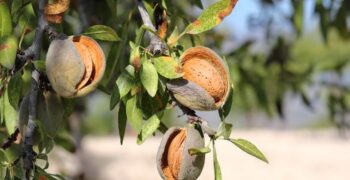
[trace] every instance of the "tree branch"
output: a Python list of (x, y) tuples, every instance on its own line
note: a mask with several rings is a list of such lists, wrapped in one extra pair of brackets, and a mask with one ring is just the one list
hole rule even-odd
[(39, 5), (38, 20), (38, 24), (35, 30), (35, 36), (33, 42), (30, 47), (23, 51), (19, 50), (17, 53), (16, 58), (15, 65), (11, 72), (12, 75), (16, 73), (18, 71), (29, 61), (34, 60), (38, 60), (40, 57), (40, 53), (42, 45), (42, 41), (44, 32), (48, 35), (50, 40), (51, 40), (55, 39), (58, 35), (58, 34), (55, 30), (55, 29), (50, 26), (49, 26), (44, 14), (44, 9), (47, 2), (47, 0), (40, 0)]
[[(150, 32), (147, 32), (147, 33), (150, 38), (150, 43), (148, 47), (146, 48), (153, 54), (165, 54), (167, 48), (166, 46), (159, 37)], [(139, 12), (140, 12), (141, 17), (144, 24), (145, 25), (151, 30), (155, 32), (156, 32), (156, 29), (151, 20), (149, 15), (146, 10), (143, 2), (141, 1), (143, 0), (138, 0), (138, 4), (137, 2)]]
[[(34, 166), (36, 155), (33, 149), (33, 136), (36, 128), (37, 110), (37, 104), (40, 82), (39, 76), (40, 76), (39, 72), (33, 69), (32, 74), (32, 78), (30, 91), (29, 104), (29, 114), (26, 132), (24, 136), (23, 149), (23, 156), (22, 154), (23, 162), (23, 166), (25, 170), (25, 178), (29, 180), (31, 175), (31, 172)], [(39, 0), (38, 23), (36, 28), (34, 40), (31, 46), (23, 52), (23, 56), (18, 56), (19, 60), (21, 60), (25, 62), (29, 60), (37, 60), (40, 58), (40, 54), (42, 47), (42, 40), (44, 31), (53, 30), (48, 28), (48, 23), (45, 18), (44, 9), (47, 3), (47, 0)]]
[(30, 92), (29, 103), (29, 114), (27, 126), (23, 145), (23, 165), (25, 170), (26, 178), (26, 179), (30, 179), (30, 175), (35, 163), (36, 154), (33, 149), (33, 138), (36, 127), (37, 111), (37, 102), (39, 90), (39, 75), (38, 71), (34, 70), (32, 73), (32, 80)]

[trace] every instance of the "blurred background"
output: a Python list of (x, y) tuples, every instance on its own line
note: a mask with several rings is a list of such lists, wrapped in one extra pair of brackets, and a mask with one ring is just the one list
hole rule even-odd
[[(186, 48), (196, 44), (210, 47), (224, 57), (228, 62), (234, 87), (233, 106), (227, 121), (233, 124), (232, 137), (248, 139), (260, 148), (269, 160), (270, 164), (265, 164), (251, 157), (227, 142), (217, 142), (218, 156), (221, 164), (223, 179), (256, 180), (327, 180), (331, 179), (342, 180), (350, 179), (350, 143), (349, 139), (350, 113), (350, 1), (344, 0), (240, 0), (231, 14), (215, 29), (197, 36), (185, 36), (180, 43)], [(122, 146), (118, 134), (118, 107), (110, 112), (109, 107), (110, 95), (98, 91), (88, 96), (87, 100), (76, 104), (75, 113), (69, 118), (70, 133), (63, 133), (58, 139), (58, 145), (50, 155), (50, 171), (65, 174), (72, 179), (134, 180), (139, 179), (160, 179), (156, 167), (155, 157), (161, 138), (160, 133), (140, 145), (136, 144), (136, 134), (129, 128)], [(135, 39), (135, 31), (142, 23), (134, 1), (98, 0), (72, 0), (73, 8), (66, 14), (62, 29), (67, 34), (79, 34), (87, 27), (94, 24), (105, 24), (114, 27), (121, 37), (126, 37), (126, 42), (118, 42), (113, 44), (101, 42), (110, 61), (117, 61), (118, 66), (123, 67), (129, 62), (127, 41)], [(159, 1), (167, 5), (169, 16), (169, 34), (176, 25), (181, 30), (198, 16), (202, 9), (217, 1), (203, 0)], [(183, 126), (186, 120), (176, 107), (174, 111), (168, 111), (162, 120), (166, 125)], [(214, 180), (214, 172), (212, 166), (212, 154), (208, 154), (203, 172), (199, 180)], [(199, 112), (209, 123), (210, 127), (217, 128), (220, 122), (219, 114), (215, 112)], [(113, 79), (120, 73), (120, 68), (114, 72), (107, 72)], [(110, 52), (121, 50), (119, 57)], [(122, 30), (129, 21), (127, 32)], [(147, 46), (148, 40), (144, 39), (143, 45)], [(158, 2), (149, 0), (151, 5)], [(104, 82), (105, 87), (113, 86)]]

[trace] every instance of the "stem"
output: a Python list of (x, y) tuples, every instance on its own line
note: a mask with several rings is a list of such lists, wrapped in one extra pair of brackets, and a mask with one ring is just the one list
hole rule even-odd
[[(155, 55), (160, 54), (165, 54), (167, 47), (158, 36), (155, 35), (150, 32), (147, 31), (147, 33), (150, 38), (150, 43), (148, 47), (147, 48), (151, 53)], [(144, 25), (145, 25), (151, 30), (155, 32), (156, 32), (156, 29), (151, 20), (149, 15), (146, 10), (144, 4), (142, 0), (138, 0), (137, 6), (139, 11)]]
[(216, 132), (215, 130), (209, 127), (207, 121), (205, 120), (201, 117), (197, 115), (195, 111), (183, 105), (179, 102), (177, 101), (172, 92), (168, 91), (170, 94), (171, 99), (175, 102), (178, 107), (180, 108), (184, 115), (186, 115), (188, 119), (188, 123), (195, 124), (196, 124), (200, 125), (204, 133), (208, 134), (209, 137), (213, 139), (214, 135), (215, 137)]
[(16, 128), (15, 132), (8, 137), (7, 141), (4, 142), (1, 146), (2, 149), (5, 150), (8, 148), (16, 141), (20, 131), (18, 130), (20, 129)]

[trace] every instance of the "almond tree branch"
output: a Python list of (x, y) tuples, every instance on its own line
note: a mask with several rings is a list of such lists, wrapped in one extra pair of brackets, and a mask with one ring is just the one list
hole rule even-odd
[[(150, 43), (148, 47), (146, 48), (153, 54), (165, 54), (167, 48), (166, 46), (159, 37), (155, 35), (150, 32), (147, 32), (147, 33), (150, 38)], [(137, 6), (141, 16), (143, 23), (151, 30), (155, 32), (156, 32), (156, 29), (151, 20), (149, 15), (146, 10), (144, 4), (142, 0), (138, 0)]]
[(48, 35), (50, 40), (55, 39), (58, 34), (55, 30), (55, 29), (48, 25), (48, 23), (45, 18), (44, 11), (45, 6), (47, 2), (47, 0), (40, 0), (39, 4), (38, 23), (38, 24), (35, 30), (35, 36), (32, 45), (25, 50), (21, 51), (21, 50), (18, 51), (16, 57), (15, 65), (11, 72), (12, 76), (14, 74), (22, 68), (28, 61), (35, 60), (39, 60), (40, 56), (40, 53), (42, 45), (42, 41), (44, 32)]
[(37, 102), (39, 90), (39, 75), (38, 71), (34, 70), (32, 73), (32, 80), (30, 92), (29, 103), (29, 114), (28, 121), (25, 133), (23, 145), (23, 167), (24, 165), (26, 179), (29, 180), (30, 178), (31, 172), (34, 166), (36, 155), (36, 154), (33, 149), (33, 138), (36, 127), (37, 111)]
[[(25, 178), (28, 180), (30, 179), (31, 173), (34, 167), (35, 160), (36, 154), (33, 149), (33, 138), (36, 127), (37, 111), (37, 103), (39, 91), (40, 81), (39, 76), (40, 76), (39, 72), (34, 69), (32, 72), (32, 78), (30, 91), (29, 104), (29, 114), (28, 121), (24, 137), (23, 148), (23, 153), (22, 157), (23, 161), (23, 165), (25, 172)], [(48, 23), (45, 18), (44, 9), (47, 3), (47, 0), (39, 0), (38, 23), (36, 28), (34, 40), (32, 44), (29, 48), (24, 51), (24, 55), (23, 60), (28, 61), (28, 59), (37, 60), (40, 58), (40, 54), (42, 46), (43, 33), (47, 29)]]

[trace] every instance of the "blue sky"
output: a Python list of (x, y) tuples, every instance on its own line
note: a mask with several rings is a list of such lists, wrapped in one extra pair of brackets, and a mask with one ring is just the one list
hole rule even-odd
[[(261, 0), (239, 0), (235, 8), (231, 14), (227, 17), (225, 19), (222, 24), (216, 28), (220, 31), (225, 31), (237, 38), (245, 38), (250, 36), (247, 24), (247, 18), (253, 14), (257, 15), (261, 14), (259, 2)], [(304, 0), (304, 27), (307, 32), (313, 30), (317, 23), (317, 18), (313, 16), (313, 9), (315, 2), (314, 0)], [(278, 5), (279, 11), (284, 12), (282, 13), (290, 14), (292, 10), (290, 6), (290, 0), (282, 0)], [(204, 6), (207, 7), (216, 1), (203, 1)]]

